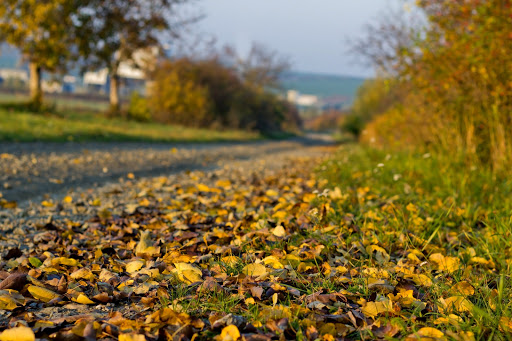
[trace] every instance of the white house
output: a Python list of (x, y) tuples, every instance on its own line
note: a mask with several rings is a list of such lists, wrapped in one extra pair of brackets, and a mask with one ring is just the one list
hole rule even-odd
[(19, 80), (24, 82), (28, 82), (29, 78), (28, 73), (26, 70), (20, 69), (2, 68), (4, 69), (0, 69), (0, 80), (4, 81), (10, 79)]
[[(134, 52), (133, 61), (125, 62), (121, 62), (118, 68), (118, 75), (120, 78), (122, 86), (120, 91), (124, 95), (128, 95), (135, 90), (143, 90), (146, 84), (146, 75), (145, 70), (149, 69), (156, 64), (156, 60), (158, 53), (158, 48), (151, 48)], [(85, 87), (107, 93), (109, 92), (109, 73), (107, 67), (98, 71), (91, 71), (84, 74), (83, 82)]]
[(292, 103), (300, 107), (313, 107), (319, 105), (320, 100), (318, 96), (314, 95), (306, 94), (300, 94), (298, 91), (294, 90), (288, 90), (287, 95), (287, 100)]

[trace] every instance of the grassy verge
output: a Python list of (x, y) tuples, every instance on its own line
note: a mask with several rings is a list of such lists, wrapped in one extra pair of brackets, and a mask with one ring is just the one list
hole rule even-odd
[(72, 141), (139, 141), (162, 142), (203, 142), (226, 141), (238, 141), (255, 140), (261, 138), (259, 134), (242, 131), (217, 131), (205, 129), (188, 128), (174, 125), (164, 125), (153, 123), (142, 123), (120, 119), (107, 119), (101, 114), (87, 112), (63, 111), (56, 114), (36, 114), (26, 111), (10, 110), (0, 107), (0, 141), (28, 142), (33, 141), (53, 141), (57, 142)]
[(437, 159), (430, 155), (388, 154), (384, 152), (348, 146), (319, 169), (319, 174), (332, 190), (326, 192), (320, 203), (325, 215), (325, 223), (340, 224), (342, 246), (338, 249), (351, 272), (350, 290), (359, 294), (363, 312), (389, 331), (388, 337), (409, 336), (410, 340), (422, 339), (437, 340), (507, 340), (511, 338), (512, 324), (512, 280), (511, 276), (512, 252), (511, 217), (510, 213), (512, 184), (510, 179), (496, 179), (489, 172), (449, 160)]

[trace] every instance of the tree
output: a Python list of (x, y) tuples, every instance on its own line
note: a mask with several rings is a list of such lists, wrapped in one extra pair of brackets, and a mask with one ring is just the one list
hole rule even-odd
[(41, 76), (42, 70), (54, 71), (65, 66), (67, 60), (72, 57), (72, 51), (73, 35), (69, 34), (69, 28), (73, 26), (73, 15), (77, 13), (79, 6), (86, 1), (67, 0), (39, 1), (35, 0), (1, 0), (0, 5), (0, 36), (4, 41), (17, 47), (29, 64), (30, 76), (30, 95), (32, 103), (38, 108), (42, 103)]
[(171, 20), (176, 18), (174, 10), (177, 5), (188, 2), (185, 0), (93, 0), (88, 11), (84, 11), (80, 20), (81, 26), (78, 36), (79, 50), (84, 57), (87, 65), (96, 68), (107, 68), (110, 76), (110, 101), (111, 109), (116, 113), (119, 109), (119, 68), (121, 64), (127, 62), (138, 68), (145, 68), (144, 58), (138, 58), (145, 50), (147, 56), (152, 55), (149, 51), (160, 46), (159, 34), (165, 31), (175, 32), (175, 27), (171, 24)]
[(224, 48), (224, 56), (230, 60), (229, 63), (235, 67), (239, 74), (241, 79), (248, 85), (256, 89), (262, 90), (269, 89), (277, 89), (280, 85), (280, 79), (284, 72), (290, 69), (290, 63), (288, 58), (284, 57), (277, 52), (260, 43), (253, 43), (246, 57), (240, 56), (235, 49), (229, 46)]

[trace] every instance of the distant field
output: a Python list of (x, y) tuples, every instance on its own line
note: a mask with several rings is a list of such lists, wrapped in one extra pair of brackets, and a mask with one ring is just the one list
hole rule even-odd
[(289, 72), (282, 79), (282, 85), (285, 90), (294, 89), (304, 94), (312, 94), (320, 97), (339, 96), (346, 96), (352, 100), (358, 89), (366, 79), (362, 78), (333, 75), (328, 75), (308, 73), (294, 72)]
[(57, 115), (53, 114), (36, 114), (28, 112), (9, 111), (0, 107), (0, 141), (30, 142), (35, 141), (53, 141), (57, 142), (74, 141), (138, 141), (161, 142), (204, 142), (227, 141), (243, 141), (261, 139), (260, 134), (243, 131), (218, 131), (183, 127), (174, 125), (165, 125), (154, 123), (142, 123), (120, 119), (109, 119), (100, 114), (85, 112), (62, 112)]

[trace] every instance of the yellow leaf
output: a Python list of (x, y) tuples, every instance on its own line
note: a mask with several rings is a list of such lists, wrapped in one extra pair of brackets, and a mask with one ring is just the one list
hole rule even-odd
[(17, 307), (17, 303), (15, 299), (14, 299), (10, 296), (6, 294), (2, 294), (1, 296), (0, 294), (0, 309), (3, 310), (12, 310), (16, 308)]
[(470, 296), (474, 294), (475, 293), (475, 289), (474, 288), (471, 284), (466, 281), (463, 281), (456, 284), (451, 288), (451, 292), (454, 294), (464, 295), (465, 296)]
[(227, 180), (218, 180), (216, 183), (216, 187), (228, 188), (231, 187), (231, 181)]
[(439, 253), (436, 253), (431, 255), (429, 259), (437, 265), (438, 270), (443, 271), (445, 271), (451, 273), (457, 270), (460, 266), (460, 262), (458, 258), (454, 257), (446, 257)]
[(95, 304), (95, 302), (91, 300), (85, 295), (81, 293), (82, 294), (79, 294), (77, 298), (72, 298), (72, 300), (78, 303), (83, 304)]
[(140, 334), (120, 334), (118, 340), (121, 341), (146, 341), (146, 339), (144, 335)]
[(270, 265), (272, 268), (277, 269), (283, 269), (284, 267), (282, 263), (274, 256), (269, 256), (263, 259), (263, 263), (266, 265)]
[(274, 190), (268, 189), (270, 190), (267, 190), (265, 194), (266, 194), (266, 196), (270, 197), (274, 196), (278, 196), (278, 192)]
[(176, 263), (173, 265), (177, 268), (173, 271), (178, 275), (179, 280), (180, 280), (188, 284), (189, 284), (202, 281), (202, 271), (199, 269), (187, 263)]
[(432, 286), (433, 284), (432, 280), (427, 276), (422, 274), (410, 274), (412, 275), (407, 275), (404, 277), (412, 279), (415, 284), (418, 285), (428, 287)]
[(241, 335), (238, 329), (235, 325), (229, 325), (225, 327), (224, 327), (220, 335), (217, 339), (217, 340), (222, 341), (236, 341), (240, 339)]
[(272, 297), (273, 305), (274, 306), (277, 304), (278, 300), (278, 294), (276, 293), (274, 293)]
[(230, 255), (231, 256), (226, 256), (221, 258), (221, 261), (227, 265), (233, 266), (234, 265), (241, 262), (241, 260), (240, 258), (236, 256)]
[(382, 314), (394, 313), (393, 306), (392, 302), (388, 299), (387, 300), (374, 302), (368, 302), (365, 306), (361, 308), (361, 310), (365, 315), (369, 317), (374, 318), (379, 315)]
[(32, 285), (29, 285), (28, 288), (29, 293), (35, 298), (44, 302), (48, 302), (52, 300), (53, 299), (60, 297), (60, 295), (48, 289)]
[(259, 264), (255, 263), (254, 264), (250, 264), (245, 266), (242, 271), (243, 274), (254, 277), (259, 277), (260, 279), (264, 279), (267, 275), (268, 274), (267, 270), (263, 264)]
[(419, 330), (415, 333), (410, 335), (406, 338), (406, 341), (411, 341), (415, 340), (428, 341), (446, 340), (444, 333), (439, 330), (435, 328), (428, 327), (424, 327)]
[(284, 237), (286, 234), (286, 232), (282, 225), (277, 225), (272, 231), (273, 235), (277, 236), (278, 237)]
[(51, 260), (51, 263), (53, 266), (58, 265), (74, 266), (78, 266), (80, 264), (78, 260), (71, 258), (62, 257), (58, 257)]
[(196, 186), (199, 191), (204, 192), (209, 192), (210, 190), (210, 189), (207, 185), (203, 184), (197, 184), (197, 186)]
[(293, 254), (287, 254), (283, 259), (283, 264), (288, 265), (290, 265), (295, 268), (301, 263), (300, 257), (297, 256)]
[(418, 332), (419, 335), (427, 337), (440, 338), (444, 337), (444, 333), (437, 329), (429, 327), (423, 327), (425, 328), (421, 328)]
[(448, 317), (441, 317), (437, 318), (434, 322), (434, 324), (451, 324), (455, 326), (456, 326), (465, 321), (460, 317), (458, 316), (453, 314), (449, 314)]
[(136, 256), (148, 255), (149, 256), (156, 256), (160, 255), (160, 247), (154, 247), (152, 244), (151, 238), (150, 231), (142, 231), (140, 241), (137, 245), (135, 251)]
[(366, 251), (371, 255), (375, 252), (376, 252), (375, 259), (376, 259), (378, 263), (384, 263), (388, 261), (389, 261), (390, 257), (388, 253), (387, 253), (385, 249), (377, 245), (370, 245), (366, 247)]
[(86, 268), (80, 268), (71, 274), (70, 277), (76, 280), (79, 279), (94, 280), (95, 278), (95, 277), (92, 272), (92, 271)]
[(5, 330), (1, 333), (0, 334), (0, 341), (35, 341), (35, 335), (31, 328), (23, 326), (19, 326), (21, 327), (17, 327)]
[(41, 205), (45, 207), (48, 207), (49, 208), (54, 206), (54, 203), (50, 201), (45, 200), (41, 202)]
[(67, 196), (65, 197), (64, 197), (62, 201), (65, 203), (72, 203), (73, 199), (71, 196)]
[(446, 299), (441, 298), (439, 301), (439, 310), (442, 312), (449, 312), (453, 311), (460, 312), (468, 312), (472, 310), (472, 303), (462, 296), (453, 296)]
[(271, 216), (274, 218), (276, 218), (280, 220), (284, 219), (288, 214), (286, 211), (281, 210), (276, 212)]
[(277, 305), (273, 307), (266, 307), (260, 311), (259, 315), (264, 321), (273, 320), (278, 320), (284, 318), (290, 318), (292, 317), (292, 313), (291, 308), (283, 305)]
[(126, 264), (125, 269), (126, 267), (126, 272), (131, 273), (137, 272), (139, 270), (144, 266), (144, 261), (140, 260), (134, 260), (136, 261), (132, 261)]
[(499, 322), (499, 329), (502, 331), (508, 332), (508, 333), (512, 332), (512, 319), (511, 319), (507, 317), (501, 317), (500, 321)]

